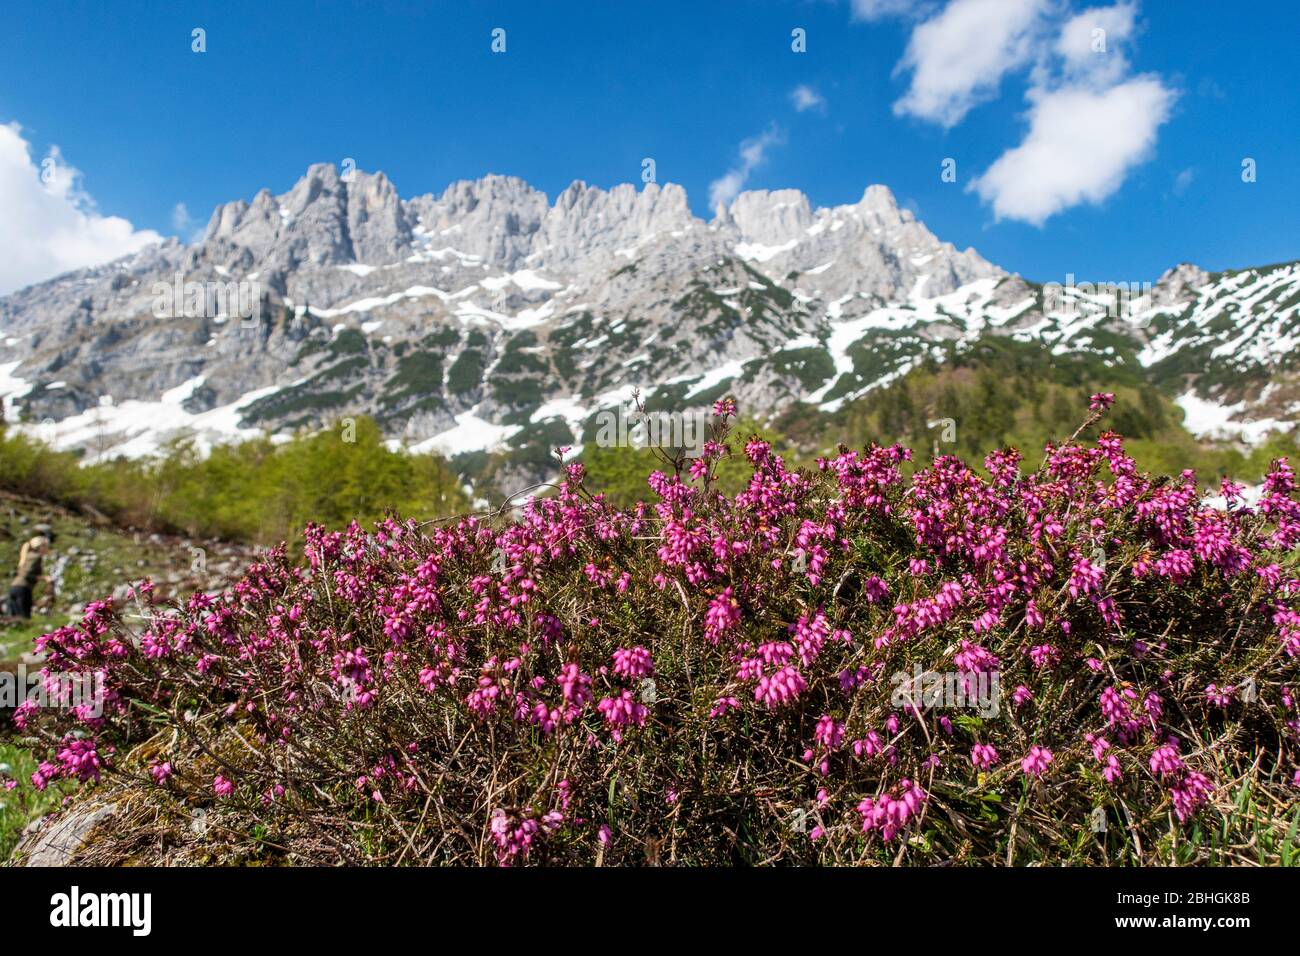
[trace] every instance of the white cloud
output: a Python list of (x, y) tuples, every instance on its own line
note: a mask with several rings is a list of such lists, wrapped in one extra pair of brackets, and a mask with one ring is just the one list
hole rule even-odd
[(1050, 0), (952, 0), (941, 12), (915, 27), (898, 70), (912, 72), (909, 90), (893, 105), (896, 115), (910, 115), (951, 127), (960, 122), (972, 108), (994, 97), (1003, 76), (1030, 63), (1036, 51), (1036, 39)]
[(1180, 171), (1176, 176), (1174, 182), (1174, 191), (1176, 195), (1182, 196), (1191, 185), (1195, 177), (1195, 169), (1190, 167)]
[(1100, 203), (1118, 190), (1130, 168), (1145, 159), (1155, 145), (1157, 128), (1168, 119), (1175, 95), (1156, 76), (1140, 76), (1101, 91), (1085, 86), (1067, 86), (1054, 90), (1039, 88), (1030, 91), (1029, 133), (1020, 145), (1006, 152), (968, 186), (992, 205), (996, 217), (1017, 219), (1040, 225), (1053, 214), (1080, 203)]
[(1089, 9), (1071, 18), (1062, 28), (1054, 49), (1063, 61), (1066, 73), (1075, 79), (1101, 85), (1119, 81), (1129, 68), (1122, 46), (1134, 33), (1136, 8), (1128, 2), (1109, 7)]
[[(1155, 73), (1131, 77), (1126, 48), (1136, 33), (1137, 8), (1133, 0), (1125, 0), (1112, 6), (1087, 9), (1064, 20), (1052, 41), (1039, 44), (1027, 96), (1029, 129), (1021, 144), (1003, 153), (989, 169), (967, 186), (992, 205), (995, 217), (1016, 219), (1039, 225), (1055, 214), (1082, 203), (1100, 204), (1119, 190), (1130, 170), (1152, 154), (1159, 127), (1168, 120), (1177, 94)], [(1190, 185), (1190, 177), (1175, 182), (1176, 192)]]
[(99, 215), (91, 198), (80, 188), (80, 171), (64, 163), (57, 147), (53, 147), (39, 166), (32, 159), (30, 147), (17, 124), (0, 125), (0, 295), (71, 270), (101, 264), (160, 241), (162, 237), (151, 230), (136, 230), (126, 218)]
[(809, 85), (803, 84), (797, 86), (791, 91), (790, 98), (797, 112), (803, 112), (814, 109), (825, 113), (826, 103), (824, 97)]
[(743, 141), (740, 148), (739, 163), (722, 176), (710, 183), (710, 207), (716, 209), (721, 205), (726, 206), (739, 194), (753, 170), (765, 161), (767, 149), (784, 141), (780, 130), (772, 128), (760, 135)]
[[(949, 0), (942, 9), (915, 25), (895, 73), (910, 73), (909, 88), (894, 105), (896, 115), (909, 115), (950, 128), (960, 123), (974, 107), (997, 96), (999, 85), (1008, 74), (1027, 72), (1028, 131), (1022, 143), (1008, 150), (967, 186), (992, 206), (995, 216), (1041, 224), (1053, 215), (1081, 203), (1100, 203), (1116, 192), (1131, 169), (1150, 155), (1160, 126), (1168, 120), (1176, 94), (1157, 74), (1132, 75), (1129, 58), (1137, 27), (1137, 0), (1126, 0), (1073, 13), (1068, 0)], [(854, 13), (861, 18), (898, 9), (891, 1), (855, 0)], [(1176, 180), (1175, 191), (1186, 190), (1191, 175)]]

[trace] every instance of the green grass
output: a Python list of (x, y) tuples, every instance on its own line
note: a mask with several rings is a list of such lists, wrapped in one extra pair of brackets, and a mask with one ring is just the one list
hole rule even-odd
[[(28, 750), (6, 735), (5, 729), (0, 729), (0, 863), (8, 859), (26, 826), (34, 819), (56, 808), (68, 788), (54, 785), (43, 792), (35, 790), (30, 778), (38, 763)], [(15, 662), (23, 652), (29, 650), (35, 638), (66, 623), (67, 615), (36, 615), (32, 620), (0, 628), (0, 662)], [(11, 790), (2, 789), (6, 780), (17, 781), (17, 786)]]
[(0, 740), (0, 779), (10, 778), (18, 782), (13, 790), (0, 789), (0, 862), (8, 860), (28, 824), (37, 818), (56, 809), (69, 788), (62, 784), (51, 785), (44, 791), (36, 791), (29, 777), (38, 764), (27, 750), (15, 744)]
[(69, 617), (65, 614), (37, 614), (29, 621), (4, 626), (0, 624), (0, 663), (16, 661), (22, 653), (30, 650), (35, 639), (68, 623)]

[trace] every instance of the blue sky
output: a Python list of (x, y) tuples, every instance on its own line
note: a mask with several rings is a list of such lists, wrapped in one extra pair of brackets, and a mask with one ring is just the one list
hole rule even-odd
[[(532, 2), (74, 3), (9, 1), (0, 40), (0, 124), (18, 124), (35, 166), (56, 147), (59, 161), (81, 172), (61, 197), (91, 217), (122, 217), (134, 229), (169, 234), (198, 228), (219, 202), (289, 188), (310, 163), (354, 158), (361, 169), (385, 171), (407, 197), (490, 172), (518, 175), (553, 196), (576, 178), (601, 186), (640, 180), (642, 159), (653, 157), (659, 181), (684, 184), (697, 214), (709, 216), (710, 185), (735, 169), (747, 188), (799, 188), (818, 205), (855, 202), (869, 183), (885, 183), (941, 237), (1038, 281), (1152, 279), (1179, 260), (1218, 269), (1300, 258), (1300, 62), (1294, 47), (1300, 15), (1291, 0), (1236, 6), (1205, 0), (1129, 3), (1130, 23), (1113, 19), (1113, 5), (1044, 0), (736, 0), (572, 3)], [(1066, 23), (1079, 16), (1113, 27), (1104, 57), (1072, 60), (1058, 50)], [(506, 53), (491, 52), (491, 30), (506, 29)], [(962, 4), (969, 22), (932, 23)], [(206, 30), (206, 53), (191, 52), (193, 28)], [(791, 51), (794, 28), (806, 30), (807, 53)], [(1242, 183), (1244, 157), (1257, 162), (1257, 182)], [(943, 159), (956, 160), (956, 183), (940, 179)], [(1041, 128), (1021, 154), (1037, 103)], [(1110, 174), (1090, 167), (1094, 153), (1107, 156)], [(1005, 31), (1013, 16), (1027, 17), (1023, 32)], [(1076, 90), (1097, 110), (1070, 106)], [(753, 161), (747, 171), (739, 153), (747, 142)], [(182, 203), (197, 225), (175, 218)]]

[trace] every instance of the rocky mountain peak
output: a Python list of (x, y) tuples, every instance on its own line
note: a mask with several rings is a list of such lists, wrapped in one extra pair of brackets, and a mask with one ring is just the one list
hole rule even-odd
[(867, 186), (860, 201), (856, 205), (856, 209), (865, 214), (887, 221), (896, 221), (909, 220), (913, 218), (910, 211), (900, 209), (892, 192), (887, 186), (877, 184)]
[[(172, 240), (96, 269), (82, 270), (0, 298), (0, 391), (9, 419), (50, 423), (56, 445), (146, 453), (165, 437), (187, 429), (213, 439), (322, 426), (341, 414), (371, 414), (393, 439), (452, 455), (506, 448), (528, 462), (550, 462), (548, 445), (581, 445), (584, 421), (638, 389), (665, 407), (683, 407), (726, 392), (763, 414), (801, 403), (829, 412), (895, 379), (949, 344), (993, 334), (1035, 338), (1052, 350), (1110, 348), (1087, 324), (1047, 311), (1032, 287), (969, 250), (941, 241), (883, 185), (868, 186), (856, 203), (817, 208), (796, 189), (742, 191), (707, 224), (692, 214), (685, 190), (674, 183), (601, 187), (575, 180), (553, 199), (517, 177), (492, 174), (404, 200), (386, 175), (317, 164), (281, 195), (265, 190), (216, 208), (202, 240), (184, 248)], [(1134, 338), (1135, 358), (1171, 380), (1195, 367), (1201, 395), (1251, 380), (1262, 388), (1293, 349), (1289, 331), (1300, 299), (1300, 265), (1212, 275), (1183, 263), (1160, 278), (1164, 291), (1184, 305), (1106, 330)], [(250, 323), (232, 321), (229, 306), (196, 314), (156, 315), (151, 289), (179, 273), (214, 287), (255, 280), (260, 311)], [(1216, 380), (1200, 357), (1229, 346), (1233, 357)], [(1231, 339), (1244, 309), (1254, 310), (1249, 344)]]
[(1169, 301), (1178, 301), (1206, 285), (1210, 280), (1210, 275), (1196, 265), (1189, 263), (1181, 263), (1161, 274), (1155, 286), (1162, 291), (1162, 297)]
[(773, 191), (748, 191), (740, 193), (731, 204), (728, 217), (746, 240), (777, 245), (796, 237), (807, 230), (813, 223), (813, 215), (808, 198), (799, 190), (786, 189)]
[(649, 183), (639, 190), (631, 184), (620, 184), (607, 191), (576, 180), (559, 195), (542, 223), (535, 251), (540, 260), (557, 269), (581, 268), (583, 263), (608, 259), (625, 250), (689, 229), (697, 222), (689, 211), (685, 191), (678, 185)]

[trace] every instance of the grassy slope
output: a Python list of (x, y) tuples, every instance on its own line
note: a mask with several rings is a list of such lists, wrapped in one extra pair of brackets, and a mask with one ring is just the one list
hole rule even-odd
[[(751, 419), (736, 430), (770, 439), (794, 464), (811, 466), (816, 457), (832, 454), (840, 441), (851, 447), (899, 442), (915, 451), (914, 467), (927, 465), (933, 455), (958, 455), (977, 468), (991, 449), (1010, 446), (1020, 448), (1027, 462), (1037, 463), (1046, 441), (1067, 439), (1077, 424), (1077, 410), (1087, 405), (1089, 395), (1098, 391), (1115, 392), (1118, 402), (1106, 425), (1126, 437), (1126, 447), (1145, 471), (1174, 475), (1187, 468), (1196, 469), (1203, 485), (1215, 484), (1224, 475), (1254, 486), (1262, 479), (1271, 460), (1281, 456), (1300, 457), (1296, 437), (1276, 435), (1252, 449), (1222, 442), (1197, 441), (1183, 426), (1183, 412), (1163, 390), (1151, 385), (1131, 354), (1109, 359), (1079, 351), (1054, 356), (1038, 345), (991, 336), (960, 352), (954, 349), (941, 361), (927, 361), (894, 383), (853, 399), (831, 414), (807, 405), (795, 405), (761, 425)], [(605, 490), (616, 503), (625, 504), (649, 496), (643, 479), (652, 468), (663, 467), (650, 450), (596, 448), (588, 444), (582, 455), (594, 489)], [(742, 413), (761, 416), (762, 410), (745, 408)]]
[[(36, 589), (38, 606), (31, 621), (22, 622), (0, 617), (0, 669), (12, 671), (37, 637), (66, 623), (79, 606), (109, 594), (123, 582), (149, 577), (177, 593), (206, 581), (194, 574), (190, 543), (184, 539), (143, 534), (106, 526), (52, 504), (0, 493), (0, 570), (6, 595), (19, 548), (35, 523), (50, 522), (56, 534), (55, 548), (46, 563), (46, 573), (56, 571), (60, 586), (52, 601), (45, 583)], [(14, 790), (0, 790), (0, 860), (7, 859), (23, 829), (31, 820), (57, 807), (64, 789), (55, 787), (41, 794), (30, 785), (30, 775), (36, 766), (31, 756), (0, 719), (0, 779), (12, 778), (20, 783)], [(252, 550), (204, 542), (205, 559), (211, 570), (206, 580), (218, 584), (227, 573), (236, 573)]]

